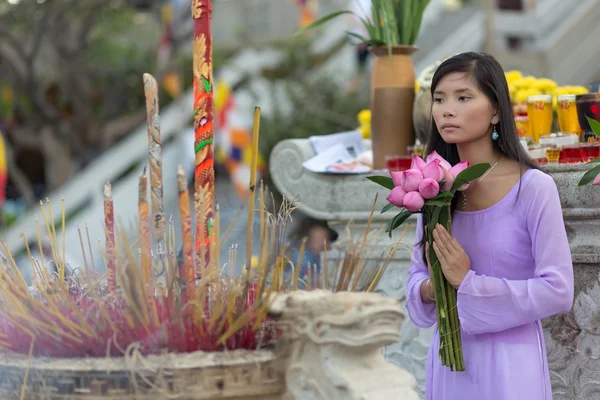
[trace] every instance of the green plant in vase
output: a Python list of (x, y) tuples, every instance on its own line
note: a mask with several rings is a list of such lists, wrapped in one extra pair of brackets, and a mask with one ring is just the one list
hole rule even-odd
[(413, 45), (417, 38), (421, 27), (422, 17), (425, 10), (431, 0), (371, 0), (371, 17), (368, 19), (360, 16), (349, 10), (342, 10), (326, 15), (296, 33), (301, 34), (321, 26), (330, 21), (342, 15), (353, 15), (360, 19), (368, 34), (368, 38), (359, 34), (348, 32), (348, 35), (356, 38), (362, 43), (366, 44), (371, 47), (387, 46), (390, 52), (392, 47), (398, 45)]

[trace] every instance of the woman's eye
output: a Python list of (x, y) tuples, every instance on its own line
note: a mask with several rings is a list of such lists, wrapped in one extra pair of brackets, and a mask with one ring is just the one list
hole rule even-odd
[(432, 100), (436, 103), (441, 103), (442, 101), (442, 99), (440, 98), (435, 98)]
[(460, 96), (459, 99), (459, 101), (464, 101), (466, 100), (470, 98), (466, 96)]

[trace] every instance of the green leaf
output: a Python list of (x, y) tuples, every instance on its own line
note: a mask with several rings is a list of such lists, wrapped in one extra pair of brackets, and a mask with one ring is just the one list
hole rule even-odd
[(381, 213), (382, 214), (386, 212), (395, 207), (395, 205), (391, 203), (389, 203), (385, 205), (382, 210)]
[(596, 121), (595, 119), (591, 118), (586, 115), (586, 118), (591, 128), (595, 134), (596, 136), (600, 138), (600, 122)]
[[(452, 192), (448, 191), (442, 191), (444, 192), (440, 192), (436, 197), (436, 199), (439, 198), (451, 198), (455, 195)], [(442, 186), (441, 183), (440, 186)]]
[(395, 186), (391, 178), (392, 177), (378, 176), (370, 176), (366, 178), (370, 180), (372, 180), (371, 181), (384, 187), (388, 189), (392, 190)]
[(355, 14), (351, 11), (347, 10), (342, 11), (334, 12), (319, 19), (302, 29), (296, 32), (293, 36), (297, 36), (323, 25), (331, 20), (336, 18), (339, 16), (346, 14)]
[(588, 184), (592, 182), (600, 172), (600, 165), (598, 165), (586, 172), (583, 176), (579, 182), (578, 186), (583, 186)]
[(435, 199), (430, 199), (425, 201), (425, 205), (430, 206), (447, 206), (449, 202), (447, 199), (443, 199), (433, 198)]
[(395, 216), (386, 226), (386, 231), (387, 233), (388, 231), (390, 239), (392, 236), (392, 231), (404, 223), (404, 222), (414, 213), (409, 211), (405, 210)]
[(346, 34), (347, 34), (352, 37), (359, 39), (362, 42), (366, 43), (370, 41), (370, 39), (368, 39), (361, 35), (353, 32), (347, 31), (346, 30)]
[(465, 184), (470, 182), (475, 179), (479, 178), (490, 168), (490, 164), (486, 163), (481, 163), (469, 167), (464, 170), (458, 174), (452, 186), (451, 191), (453, 192)]

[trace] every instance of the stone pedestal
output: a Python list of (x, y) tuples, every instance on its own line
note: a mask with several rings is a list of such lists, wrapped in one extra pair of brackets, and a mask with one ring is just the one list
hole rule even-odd
[(275, 319), (282, 334), (279, 345), (278, 360), (284, 364), (282, 370), (286, 371), (286, 387), (285, 400), (306, 400), (310, 399), (331, 400), (418, 400), (415, 378), (406, 371), (383, 359), (382, 346), (397, 342), (404, 315), (399, 304), (396, 300), (372, 293), (331, 292), (317, 290), (313, 291), (297, 291), (277, 296), (268, 314)]
[[(298, 198), (299, 210), (312, 217), (328, 221), (331, 227), (340, 233), (341, 241), (348, 234), (360, 239), (364, 235), (376, 195), (377, 199), (369, 232), (369, 252), (367, 257), (378, 258), (396, 242), (401, 234), (399, 228), (390, 239), (384, 231), (385, 224), (390, 219), (388, 214), (380, 214), (380, 210), (386, 204), (387, 190), (367, 180), (365, 175), (350, 175), (316, 174), (302, 168), (302, 162), (314, 156), (314, 151), (308, 140), (294, 139), (283, 141), (276, 146), (272, 153), (269, 165), (272, 178), (279, 191), (290, 200)], [(425, 363), (433, 329), (421, 329), (406, 321), (402, 326), (401, 334), (399, 340), (385, 348), (386, 358), (412, 373), (416, 377), (421, 395), (423, 394), (425, 375)], [(409, 224), (400, 244), (378, 286), (376, 291), (401, 302), (403, 308), (406, 300), (406, 281), (414, 239), (415, 230), (414, 219)], [(334, 250), (328, 253), (328, 259), (334, 262), (343, 256)]]
[[(566, 226), (573, 256), (575, 275), (575, 303), (570, 313), (543, 320), (554, 395), (554, 399), (600, 399), (600, 339), (600, 198), (597, 187), (577, 187), (578, 181), (589, 166), (581, 164), (545, 166), (543, 170), (553, 176), (559, 189)], [(363, 235), (376, 195), (378, 196), (369, 236), (373, 254), (379, 254), (400, 236), (399, 229), (391, 240), (383, 231), (384, 224), (388, 221), (389, 214), (379, 214), (389, 191), (367, 180), (365, 175), (347, 175), (317, 174), (304, 170), (301, 163), (315, 154), (308, 140), (284, 140), (273, 150), (270, 162), (271, 175), (279, 191), (289, 199), (298, 198), (301, 211), (312, 217), (326, 220), (342, 234), (347, 221), (354, 220), (348, 232), (357, 235)], [(386, 348), (386, 357), (416, 376), (421, 394), (424, 388), (425, 367), (432, 331), (420, 329), (409, 323), (404, 323), (399, 341)], [(377, 291), (404, 303), (406, 298), (406, 282), (415, 231), (414, 219), (406, 231), (400, 246), (379, 285)], [(330, 251), (327, 258), (334, 259), (339, 255)]]

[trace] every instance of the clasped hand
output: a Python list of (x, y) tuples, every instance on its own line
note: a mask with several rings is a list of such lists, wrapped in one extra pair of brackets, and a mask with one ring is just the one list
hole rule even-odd
[[(433, 232), (433, 249), (439, 261), (443, 273), (446, 279), (454, 288), (458, 288), (470, 270), (470, 260), (463, 248), (453, 236), (441, 225), (437, 224)], [(427, 242), (426, 249), (426, 256), (431, 276), (431, 267), (429, 259), (429, 246)]]

